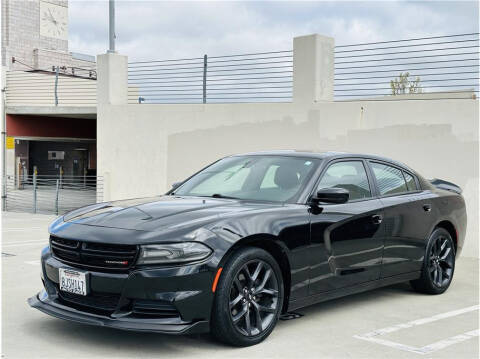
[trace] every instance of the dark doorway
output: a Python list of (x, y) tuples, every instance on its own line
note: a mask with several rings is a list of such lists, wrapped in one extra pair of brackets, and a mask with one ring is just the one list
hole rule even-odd
[(83, 176), (89, 174), (95, 174), (95, 169), (96, 161), (90, 161), (90, 154), (95, 155), (94, 147), (96, 142), (71, 142), (49, 141), (29, 141), (29, 173), (33, 173), (33, 167), (36, 166), (38, 175), (42, 175), (55, 176), (60, 174), (61, 168), (64, 176)]

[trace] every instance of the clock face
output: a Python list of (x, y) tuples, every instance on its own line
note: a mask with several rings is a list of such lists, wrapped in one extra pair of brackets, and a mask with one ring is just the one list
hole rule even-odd
[(43, 36), (66, 40), (68, 39), (68, 8), (66, 7), (42, 1), (40, 3), (40, 35)]

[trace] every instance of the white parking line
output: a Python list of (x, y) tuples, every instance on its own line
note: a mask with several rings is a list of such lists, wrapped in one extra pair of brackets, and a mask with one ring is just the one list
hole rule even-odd
[(43, 239), (29, 239), (27, 240), (20, 240), (6, 241), (8, 242), (3, 241), (2, 243), (6, 245), (17, 244), (29, 243), (38, 242), (44, 242), (47, 240)]
[(480, 335), (478, 329), (438, 341), (438, 342), (421, 347), (415, 347), (387, 340), (379, 337), (402, 329), (406, 329), (425, 324), (471, 312), (479, 309), (479, 305), (474, 306), (468, 307), (444, 313), (438, 314), (433, 316), (412, 321), (380, 329), (361, 335), (355, 335), (354, 338), (360, 339), (405, 351), (411, 352), (424, 355), (443, 349), (451, 345), (459, 343)]
[(3, 227), (2, 232), (18, 232), (36, 230), (47, 230), (47, 227), (28, 227), (23, 228), (4, 228)]
[(2, 244), (2, 248), (6, 248), (15, 247), (25, 246), (43, 244), (48, 245), (48, 241), (42, 240), (37, 240), (35, 241), (29, 241), (13, 243)]
[(474, 337), (480, 336), (479, 335), (479, 329), (471, 331), (449, 338), (445, 339), (429, 345), (428, 345), (422, 348), (430, 353), (434, 351), (436, 351), (442, 349), (451, 345), (465, 341)]

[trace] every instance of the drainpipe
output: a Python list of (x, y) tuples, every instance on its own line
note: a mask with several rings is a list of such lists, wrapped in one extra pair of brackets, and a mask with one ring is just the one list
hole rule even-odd
[(54, 100), (55, 106), (58, 106), (58, 82), (59, 70), (59, 66), (56, 66), (55, 71), (55, 77), (54, 94)]
[(2, 202), (1, 207), (2, 211), (6, 211), (6, 194), (7, 196), (6, 189), (7, 184), (6, 171), (6, 134), (7, 136), (6, 129), (6, 73), (5, 68), (2, 67), (1, 71), (2, 73), (2, 86), (1, 90), (2, 96), (2, 132), (1, 130), (2, 138), (2, 197)]

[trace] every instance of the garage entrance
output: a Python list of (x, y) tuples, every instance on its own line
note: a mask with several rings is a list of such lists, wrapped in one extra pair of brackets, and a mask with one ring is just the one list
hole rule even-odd
[(87, 118), (68, 118), (8, 115), (7, 120), (7, 132), (13, 146), (7, 150), (7, 163), (6, 196), (4, 200), (5, 211), (16, 211), (60, 214), (72, 209), (103, 200), (103, 182), (101, 178), (97, 178), (96, 161), (97, 156), (96, 145), (96, 120)]

